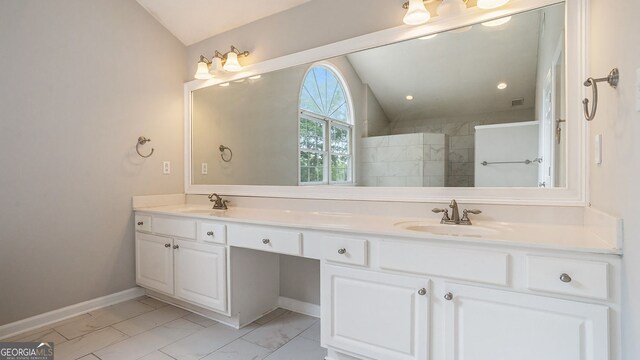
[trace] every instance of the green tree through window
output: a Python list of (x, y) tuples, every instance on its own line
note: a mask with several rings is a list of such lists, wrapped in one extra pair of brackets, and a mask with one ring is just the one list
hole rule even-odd
[(322, 64), (309, 69), (303, 81), (300, 96), (299, 123), (299, 154), (300, 184), (351, 183), (353, 177), (352, 138), (353, 126), (351, 106), (345, 85), (334, 70)]

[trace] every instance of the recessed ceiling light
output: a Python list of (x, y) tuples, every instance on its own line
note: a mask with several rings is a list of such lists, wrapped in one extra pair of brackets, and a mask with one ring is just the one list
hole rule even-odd
[(482, 25), (488, 27), (495, 27), (506, 24), (507, 23), (511, 20), (511, 16), (507, 17), (506, 17), (495, 20), (490, 21), (486, 22), (483, 22)]
[(437, 34), (433, 34), (425, 36), (418, 38), (421, 40), (426, 40), (434, 38), (439, 34), (435, 33)]
[(257, 75), (249, 77), (250, 80), (256, 80), (262, 77), (260, 76), (262, 75)]
[(498, 84), (497, 87), (499, 90), (503, 90), (507, 88), (508, 87), (507, 83), (503, 82), (502, 82)]
[(408, 95), (404, 98), (406, 98), (406, 100), (410, 101), (414, 99), (415, 98), (411, 95)]
[(231, 84), (227, 82), (225, 83), (223, 83), (218, 86), (224, 87), (227, 87)]

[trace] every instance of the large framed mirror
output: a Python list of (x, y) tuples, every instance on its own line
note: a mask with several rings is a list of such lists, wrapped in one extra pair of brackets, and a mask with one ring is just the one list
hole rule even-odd
[(205, 81), (193, 81), (185, 84), (186, 125), (185, 180), (187, 193), (218, 192), (231, 195), (341, 199), (419, 201), (438, 201), (455, 197), (469, 202), (579, 205), (585, 204), (584, 121), (580, 118), (581, 79), (584, 74), (584, 4), (577, 2), (515, 1), (505, 9), (489, 12), (473, 8), (456, 19), (439, 19), (420, 28), (400, 27), (250, 66), (241, 73)]

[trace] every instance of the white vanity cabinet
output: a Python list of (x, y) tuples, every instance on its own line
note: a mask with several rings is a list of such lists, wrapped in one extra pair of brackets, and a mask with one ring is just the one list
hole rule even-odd
[(462, 360), (466, 359), (483, 360), (507, 359), (530, 360), (603, 360), (609, 358), (609, 310), (607, 306), (493, 289), (453, 284), (447, 284), (444, 304), (445, 360)]
[[(196, 241), (196, 223), (192, 220), (175, 219), (166, 217), (153, 217), (154, 226), (148, 229), (152, 234), (136, 231), (136, 280), (137, 284), (148, 289), (162, 293), (207, 309), (224, 313), (227, 311), (227, 254), (225, 246), (218, 245)], [(194, 237), (187, 239), (176, 237), (178, 235)], [(155, 235), (159, 233), (164, 235)]]
[(322, 344), (375, 359), (427, 360), (428, 356), (429, 302), (430, 293), (429, 280), (410, 276), (402, 276), (324, 264), (322, 268), (322, 296), (321, 300), (322, 318)]

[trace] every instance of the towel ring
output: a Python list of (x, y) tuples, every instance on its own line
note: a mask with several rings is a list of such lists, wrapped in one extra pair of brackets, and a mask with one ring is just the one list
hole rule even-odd
[(144, 145), (148, 142), (149, 142), (152, 140), (142, 136), (140, 136), (136, 145), (136, 151), (138, 154), (140, 156), (144, 158), (149, 158), (154, 152), (154, 148), (152, 148), (150, 153), (147, 155), (142, 155), (139, 149), (139, 146)]
[(607, 77), (601, 78), (596, 78), (590, 77), (584, 82), (584, 86), (588, 87), (592, 85), (592, 92), (593, 102), (591, 112), (589, 112), (589, 99), (585, 98), (583, 101), (584, 110), (584, 114), (587, 121), (592, 121), (595, 117), (597, 111), (598, 101), (598, 94), (597, 83), (606, 81), (614, 90), (617, 86), (619, 81), (619, 72), (617, 68), (613, 68)]
[[(233, 155), (232, 151), (229, 147), (222, 145), (219, 146), (220, 155), (223, 161), (226, 162), (230, 162), (232, 159)], [(226, 158), (225, 157), (225, 150), (227, 150), (229, 151), (229, 155), (228, 159)]]

